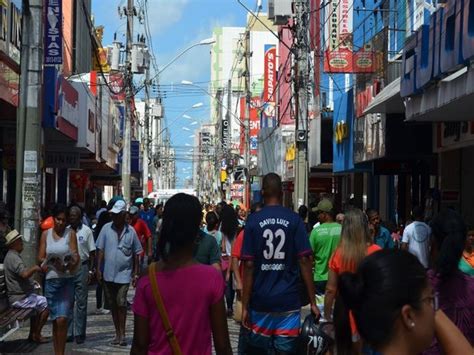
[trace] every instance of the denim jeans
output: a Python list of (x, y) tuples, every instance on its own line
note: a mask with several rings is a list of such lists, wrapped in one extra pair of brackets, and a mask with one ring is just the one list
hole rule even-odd
[(81, 337), (85, 337), (86, 333), (87, 314), (88, 292), (89, 267), (87, 263), (81, 265), (80, 269), (74, 277), (74, 287), (75, 291), (74, 296), (74, 302), (73, 317), (68, 319), (68, 337), (72, 336)]

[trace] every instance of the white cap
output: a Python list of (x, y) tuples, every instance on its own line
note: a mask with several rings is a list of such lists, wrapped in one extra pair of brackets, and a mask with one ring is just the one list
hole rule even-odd
[(115, 202), (115, 203), (110, 211), (110, 212), (114, 214), (118, 214), (122, 212), (126, 212), (126, 205), (125, 201), (121, 200), (119, 200)]

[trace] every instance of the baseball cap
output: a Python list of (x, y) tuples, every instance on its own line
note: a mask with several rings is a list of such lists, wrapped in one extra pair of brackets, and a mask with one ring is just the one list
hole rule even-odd
[(134, 215), (138, 213), (139, 209), (137, 206), (131, 206), (129, 210), (129, 213), (132, 215)]
[(14, 229), (6, 235), (5, 240), (5, 245), (8, 246), (17, 240), (21, 238), (22, 238), (22, 236), (18, 231)]
[(111, 210), (110, 208), (110, 212), (114, 214), (118, 214), (126, 211), (126, 205), (125, 201), (121, 200), (117, 200), (119, 201), (116, 201), (112, 208)]
[(312, 209), (314, 213), (315, 212), (331, 212), (333, 208), (333, 205), (331, 201), (327, 199), (322, 199), (315, 208)]

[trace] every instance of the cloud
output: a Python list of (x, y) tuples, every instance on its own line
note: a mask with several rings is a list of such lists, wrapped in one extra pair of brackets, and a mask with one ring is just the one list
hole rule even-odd
[(190, 0), (153, 0), (148, 2), (148, 14), (150, 29), (153, 35), (158, 35), (164, 32), (171, 26), (181, 20), (184, 10), (189, 1)]

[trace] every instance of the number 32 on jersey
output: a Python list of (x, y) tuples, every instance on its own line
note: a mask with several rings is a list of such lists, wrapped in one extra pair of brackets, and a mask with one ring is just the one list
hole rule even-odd
[(267, 239), (266, 240), (266, 244), (263, 253), (264, 258), (268, 260), (273, 259), (277, 260), (281, 260), (285, 259), (285, 252), (283, 251), (286, 237), (285, 233), (283, 229), (279, 229), (274, 232), (270, 229), (266, 229), (263, 233), (263, 238)]

